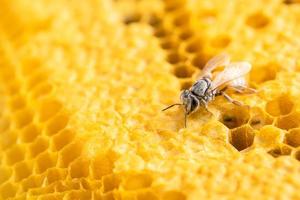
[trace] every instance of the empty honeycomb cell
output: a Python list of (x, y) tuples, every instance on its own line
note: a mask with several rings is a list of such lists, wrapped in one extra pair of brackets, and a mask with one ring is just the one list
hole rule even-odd
[(12, 170), (11, 167), (5, 166), (0, 166), (0, 185), (1, 185), (6, 181), (10, 179), (8, 178), (10, 178), (12, 174)]
[(27, 88), (28, 89), (32, 89), (36, 87), (46, 80), (48, 79), (49, 72), (43, 70), (35, 72), (32, 76), (31, 75), (26, 84)]
[(124, 17), (123, 22), (124, 24), (128, 25), (134, 23), (138, 23), (141, 19), (142, 18), (141, 14), (137, 13), (131, 13), (133, 14), (128, 14)]
[(124, 189), (129, 190), (136, 190), (150, 187), (153, 181), (151, 175), (147, 174), (137, 174), (127, 177), (123, 184), (122, 185)]
[(166, 50), (168, 50), (178, 48), (178, 44), (175, 40), (170, 38), (165, 38), (167, 39), (162, 40), (161, 45), (162, 48)]
[(204, 69), (203, 68), (205, 65), (207, 61), (207, 57), (203, 54), (201, 53), (199, 53), (195, 55), (192, 61), (193, 66), (194, 66), (200, 69)]
[(53, 135), (57, 133), (61, 130), (65, 128), (67, 126), (69, 119), (69, 117), (65, 114), (58, 114), (47, 123), (46, 130), (46, 134), (49, 135)]
[(58, 113), (62, 108), (62, 104), (58, 101), (54, 99), (45, 99), (40, 103), (39, 112), (39, 119), (42, 123), (43, 122), (49, 119)]
[(255, 29), (258, 29), (266, 27), (270, 22), (270, 20), (268, 16), (261, 12), (256, 12), (249, 16), (248, 17), (246, 20), (246, 24)]
[(296, 147), (300, 146), (300, 129), (298, 128), (294, 128), (296, 129), (291, 129), (285, 136), (286, 143), (291, 146)]
[(273, 80), (276, 78), (278, 70), (279, 70), (279, 66), (278, 65), (273, 63), (269, 63), (269, 64), (262, 66), (257, 66), (253, 68), (252, 69), (250, 72), (250, 80), (256, 83), (260, 83), (268, 81)]
[(10, 165), (14, 165), (13, 164), (21, 161), (25, 158), (26, 148), (25, 146), (19, 144), (18, 146), (17, 144), (15, 145), (9, 149), (6, 153), (6, 163)]
[(168, 0), (166, 1), (165, 2), (165, 9), (167, 12), (171, 12), (176, 10), (183, 7), (181, 6), (184, 6), (184, 1), (179, 0), (175, 0), (171, 1), (172, 0)]
[(11, 121), (12, 121), (10, 116), (6, 115), (7, 116), (2, 116), (0, 119), (0, 130), (2, 133), (9, 130), (11, 125)]
[(57, 181), (64, 179), (67, 177), (67, 169), (53, 168), (47, 170), (47, 179), (49, 184), (50, 184)]
[(9, 130), (7, 131), (6, 131), (1, 134), (0, 135), (0, 146), (3, 150), (6, 149), (15, 144), (18, 139), (18, 132), (15, 130)]
[(35, 99), (36, 99), (51, 93), (53, 90), (53, 86), (49, 83), (45, 82), (45, 83), (40, 84), (35, 88), (34, 89), (32, 92), (32, 98)]
[(181, 78), (188, 78), (192, 76), (195, 72), (195, 69), (191, 67), (186, 65), (181, 64), (177, 66), (176, 66), (174, 70), (174, 73), (176, 77)]
[(154, 36), (159, 37), (157, 38), (162, 38), (167, 36), (168, 34), (169, 36), (169, 32), (167, 31), (162, 27), (157, 27), (154, 32)]
[(197, 38), (198, 39), (194, 39), (189, 41), (188, 42), (186, 46), (185, 50), (190, 53), (194, 53), (200, 51), (202, 49), (202, 45), (203, 41), (202, 40)]
[(27, 192), (29, 189), (34, 188), (41, 186), (44, 179), (39, 175), (32, 175), (27, 178), (21, 181), (21, 185), (22, 191)]
[(247, 123), (250, 118), (250, 116), (249, 109), (245, 106), (241, 106), (231, 105), (222, 109), (221, 114), (219, 120), (220, 121), (229, 128), (232, 129), (243, 125)]
[(3, 184), (0, 188), (0, 197), (2, 197), (2, 199), (7, 199), (13, 197), (14, 197), (17, 192), (18, 188), (15, 184), (11, 183), (8, 182), (8, 183)]
[(211, 44), (214, 47), (219, 48), (223, 48), (227, 47), (230, 43), (231, 41), (231, 37), (227, 35), (220, 35), (216, 36), (216, 37), (212, 39)]
[(32, 168), (32, 164), (31, 162), (23, 161), (24, 162), (17, 163), (14, 167), (15, 176), (14, 177), (16, 182), (23, 180), (25, 178), (26, 178), (31, 175), (33, 167)]
[(262, 109), (257, 107), (253, 107), (251, 110), (250, 115), (249, 124), (252, 128), (256, 129), (260, 129), (261, 128), (265, 125), (269, 125), (273, 123), (274, 119), (270, 116), (265, 113)]
[(254, 129), (252, 129), (249, 125), (245, 125), (231, 130), (230, 137), (230, 142), (237, 150), (241, 151), (249, 147), (253, 144), (255, 133)]
[(159, 200), (159, 197), (154, 192), (148, 191), (141, 191), (143, 192), (139, 192), (136, 197), (137, 200)]
[(284, 0), (283, 3), (288, 5), (300, 3), (300, 1), (298, 0)]
[(18, 81), (14, 81), (14, 82), (8, 84), (6, 90), (9, 95), (15, 95), (19, 93), (20, 89), (20, 83)]
[(276, 126), (282, 129), (288, 130), (290, 129), (299, 127), (300, 123), (300, 113), (298, 112), (293, 112), (289, 114), (284, 116), (280, 116), (277, 120)]
[(87, 177), (89, 174), (89, 165), (90, 163), (88, 159), (78, 158), (80, 159), (78, 159), (71, 163), (70, 168), (70, 174), (71, 178), (76, 178)]
[(39, 129), (36, 125), (31, 123), (21, 130), (21, 138), (22, 142), (27, 143), (31, 142), (40, 134), (40, 130)]
[(188, 80), (181, 80), (180, 84), (181, 82), (181, 90), (185, 90), (190, 88), (193, 84), (194, 82), (190, 79), (186, 79)]
[(273, 116), (287, 115), (288, 114), (291, 112), (294, 106), (294, 103), (292, 102), (290, 97), (286, 94), (266, 103), (266, 111)]
[(25, 107), (26, 103), (26, 101), (24, 97), (20, 95), (16, 95), (15, 97), (14, 95), (10, 102), (10, 106), (12, 110), (18, 110)]
[(296, 149), (295, 153), (294, 154), (294, 158), (298, 160), (299, 162), (300, 160), (300, 149)]
[(172, 190), (174, 191), (169, 191), (165, 192), (162, 196), (162, 199), (167, 200), (186, 200), (187, 198), (185, 194), (180, 191), (178, 191)]
[(110, 157), (109, 154), (107, 155), (100, 155), (96, 156), (92, 163), (92, 167), (91, 165), (93, 175), (95, 179), (101, 179), (103, 175), (104, 176), (113, 173), (114, 163), (111, 155)]
[(276, 157), (283, 156), (287, 156), (291, 155), (292, 151), (292, 148), (290, 146), (283, 144), (282, 145), (278, 145), (278, 146), (274, 148), (267, 152), (271, 155), (276, 158)]
[(118, 175), (113, 174), (112, 175), (108, 175), (103, 177), (102, 181), (103, 187), (103, 193), (106, 193), (118, 188), (119, 188), (120, 182), (120, 177), (116, 176)]
[(185, 12), (180, 12), (182, 13), (174, 13), (177, 14), (173, 16), (175, 16), (174, 21), (173, 20), (174, 25), (179, 27), (187, 25), (189, 22), (190, 17), (189, 13)]
[(277, 145), (284, 142), (284, 131), (271, 125), (267, 125), (260, 129), (259, 132), (256, 133), (254, 142), (257, 146), (258, 145), (268, 148), (273, 148)]
[(156, 14), (151, 14), (148, 20), (148, 22), (151, 26), (156, 27), (160, 25), (161, 25), (162, 19)]
[(35, 157), (47, 149), (49, 145), (49, 142), (47, 138), (40, 136), (34, 141), (34, 142), (29, 145), (29, 149), (30, 157), (33, 158)]
[(167, 61), (171, 64), (176, 64), (184, 60), (184, 57), (178, 53), (174, 51), (174, 52), (169, 53), (167, 57)]
[(68, 167), (69, 164), (74, 160), (81, 155), (82, 151), (82, 142), (78, 141), (73, 141), (72, 143), (64, 147), (60, 153), (60, 159), (59, 163), (60, 167)]
[(186, 40), (192, 37), (193, 37), (194, 34), (193, 31), (186, 28), (184, 28), (179, 34), (179, 38), (182, 40)]
[(21, 128), (29, 124), (33, 119), (33, 113), (30, 109), (26, 108), (23, 109), (19, 111), (15, 114), (15, 120), (14, 120), (16, 124), (17, 127), (20, 128)]
[(36, 160), (36, 167), (37, 173), (42, 173), (48, 169), (56, 166), (57, 160), (57, 154), (54, 154), (49, 152), (46, 152), (39, 154)]
[(72, 130), (68, 129), (64, 129), (58, 133), (54, 136), (53, 136), (51, 145), (53, 150), (58, 151), (68, 144), (74, 139), (75, 135), (75, 134)]

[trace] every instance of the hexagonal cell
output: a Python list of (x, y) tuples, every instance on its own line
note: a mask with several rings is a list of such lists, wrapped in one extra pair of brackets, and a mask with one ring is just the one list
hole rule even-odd
[(44, 178), (40, 176), (42, 175), (38, 175), (34, 174), (36, 175), (30, 176), (27, 178), (21, 181), (21, 185), (20, 183), (23, 192), (27, 192), (29, 189), (39, 187), (42, 185)]
[(10, 131), (9, 130), (11, 126), (11, 121), (12, 121), (10, 116), (6, 115), (4, 117), (3, 115), (0, 119), (0, 130), (2, 133), (6, 131)]
[(300, 128), (297, 128), (293, 129), (289, 130), (289, 131), (285, 136), (285, 142), (289, 145), (293, 147), (299, 147), (300, 145)]
[(293, 155), (295, 159), (298, 159), (296, 160), (300, 161), (300, 149), (298, 149), (300, 148), (296, 149)]
[(184, 7), (184, 1), (178, 0), (166, 0), (164, 6), (165, 4), (165, 9), (167, 12), (171, 12), (176, 10), (182, 7), (183, 5)]
[(27, 84), (27, 89), (32, 89), (37, 86), (41, 83), (48, 79), (49, 73), (48, 71), (42, 70), (40, 71), (38, 71), (31, 76), (28, 80), (26, 86)]
[(24, 108), (26, 104), (26, 100), (23, 96), (19, 95), (15, 95), (17, 96), (13, 96), (13, 97), (10, 101), (10, 107), (13, 111), (18, 110)]
[(40, 102), (39, 111), (39, 120), (42, 122), (47, 120), (51, 118), (59, 112), (62, 108), (62, 104), (58, 101), (54, 99), (45, 99)]
[(179, 33), (179, 38), (182, 40), (188, 40), (188, 39), (193, 37), (194, 34), (193, 31), (188, 28), (184, 27), (186, 28), (182, 28), (184, 29)]
[(81, 158), (76, 159), (75, 161), (71, 163), (70, 168), (70, 174), (71, 178), (80, 178), (89, 176), (89, 167), (90, 161), (81, 157)]
[(0, 166), (0, 185), (2, 185), (5, 181), (9, 180), (12, 174), (12, 168), (7, 166)]
[(17, 127), (20, 128), (21, 128), (29, 124), (33, 119), (33, 113), (29, 108), (25, 108), (19, 111), (15, 114), (15, 120), (14, 120), (16, 124)]
[(148, 22), (151, 26), (156, 27), (160, 25), (161, 25), (162, 19), (161, 21), (161, 16), (160, 18), (157, 14), (153, 14), (149, 16)]
[(230, 105), (227, 107), (222, 109), (220, 119), (219, 117), (219, 121), (223, 123), (226, 126), (231, 129), (241, 126), (247, 123), (250, 117), (249, 110), (246, 106), (242, 106)]
[(275, 146), (282, 143), (284, 141), (284, 137), (285, 133), (283, 130), (273, 126), (274, 125), (267, 125), (260, 129), (260, 131), (256, 133), (255, 139), (254, 141), (255, 145), (259, 145), (266, 148), (274, 148), (274, 146)]
[(45, 82), (43, 83), (42, 83), (36, 86), (32, 92), (32, 98), (35, 99), (36, 99), (49, 94), (53, 91), (53, 86), (49, 83)]
[(57, 181), (64, 179), (67, 177), (67, 169), (55, 168), (51, 168), (53, 169), (48, 169), (47, 172), (47, 179), (49, 184), (50, 184)]
[(106, 155), (100, 155), (96, 156), (92, 162), (92, 166), (91, 166), (93, 177), (96, 179), (101, 179), (103, 176), (108, 175), (113, 173), (114, 163), (113, 156), (108, 154), (104, 154)]
[(81, 141), (74, 141), (74, 142), (70, 144), (63, 148), (59, 155), (59, 166), (62, 167), (68, 167), (69, 164), (74, 160), (81, 155), (83, 146), (81, 145), (83, 145)]
[(152, 176), (149, 174), (144, 173), (142, 174), (136, 174), (130, 175), (123, 181), (122, 182), (122, 187), (126, 190), (136, 190), (150, 187), (152, 183)]
[(34, 142), (29, 145), (29, 149), (30, 157), (33, 158), (35, 157), (44, 151), (48, 148), (49, 144), (48, 138), (41, 136), (39, 136)]
[(168, 55), (167, 60), (170, 64), (176, 64), (184, 60), (184, 57), (177, 52), (173, 51), (174, 52), (170, 52)]
[(39, 155), (38, 156), (36, 160), (36, 167), (37, 173), (42, 173), (48, 169), (56, 166), (57, 160), (57, 154), (48, 152), (44, 152)]
[(253, 144), (255, 133), (254, 129), (252, 129), (249, 125), (245, 125), (231, 130), (230, 137), (230, 142), (237, 150), (241, 151), (249, 147)]
[(300, 1), (298, 0), (284, 0), (283, 3), (289, 5), (300, 3)]
[(246, 21), (247, 25), (248, 25), (253, 28), (256, 29), (260, 29), (266, 27), (270, 22), (270, 18), (266, 15), (264, 13), (258, 12), (256, 13), (254, 13), (247, 18)]
[[(202, 39), (197, 38), (189, 41), (188, 42), (185, 49), (187, 52), (192, 53), (199, 52), (202, 48), (202, 43), (203, 43)], [(202, 61), (201, 62), (202, 64)]]
[(173, 39), (169, 38), (165, 38), (165, 39), (161, 41), (161, 47), (166, 50), (178, 48), (178, 42)]
[(195, 68), (203, 69), (203, 68), (205, 65), (207, 61), (207, 56), (201, 53), (199, 53), (195, 55), (192, 61), (193, 66), (197, 67)]
[(280, 156), (287, 156), (291, 155), (292, 151), (292, 148), (290, 146), (283, 144), (281, 144), (267, 152), (271, 155), (276, 158)]
[(14, 167), (14, 178), (16, 182), (20, 181), (26, 178), (32, 174), (32, 168), (33, 170), (32, 163), (31, 161), (23, 161), (19, 163), (17, 163)]
[(119, 176), (116, 174), (111, 174), (113, 175), (108, 175), (103, 177), (102, 180), (103, 189), (103, 193), (106, 193), (115, 189), (118, 189), (120, 184), (120, 176)]
[(25, 146), (20, 144), (17, 144), (15, 145), (8, 150), (5, 155), (6, 161), (6, 162), (8, 165), (12, 165), (23, 160), (25, 157), (26, 148)]
[(7, 131), (6, 131), (1, 134), (0, 135), (0, 146), (3, 150), (8, 148), (15, 144), (18, 139), (18, 132), (15, 130), (9, 130)]
[(277, 121), (276, 126), (282, 129), (288, 130), (294, 128), (296, 128), (300, 126), (300, 113), (298, 112), (293, 112), (289, 114), (284, 116), (280, 116)]
[(40, 130), (39, 129), (36, 125), (31, 123), (32, 124), (27, 125), (24, 129), (21, 130), (21, 138), (22, 142), (26, 143), (31, 142), (36, 139), (36, 137), (40, 134)]
[(75, 136), (75, 134), (72, 130), (68, 129), (64, 129), (58, 133), (54, 136), (52, 137), (52, 141), (51, 145), (53, 150), (56, 151), (58, 151), (68, 144), (71, 143)]
[(18, 93), (19, 93), (20, 89), (20, 85), (22, 85), (17, 81), (13, 81), (15, 82), (8, 83), (7, 86), (6, 90), (9, 95), (14, 95)]
[(46, 134), (49, 135), (53, 135), (57, 133), (61, 130), (63, 129), (67, 126), (69, 119), (69, 117), (65, 114), (62, 113), (57, 115), (48, 122), (46, 126)]
[(171, 190), (173, 191), (168, 191), (163, 193), (162, 198), (162, 199), (167, 200), (186, 200), (187, 198), (185, 194), (180, 191)]
[(79, 199), (92, 199), (92, 192), (90, 191), (76, 191), (72, 190), (74, 191), (68, 191), (64, 197), (64, 199), (68, 200)]
[(168, 34), (169, 36), (169, 32), (162, 27), (157, 27), (155, 30), (154, 35), (155, 37), (162, 38), (167, 36)]
[(227, 35), (220, 35), (216, 36), (216, 37), (212, 39), (211, 44), (213, 47), (218, 48), (224, 48), (228, 46), (231, 42), (231, 37)]
[(182, 79), (184, 80), (180, 80), (181, 86), (181, 90), (185, 90), (190, 88), (193, 84), (194, 82), (190, 79)]
[(291, 100), (291, 99), (288, 94), (285, 94), (271, 101), (269, 101), (266, 105), (266, 110), (270, 115), (275, 116), (285, 115), (289, 114), (292, 110), (294, 106), (294, 104)]
[(188, 25), (190, 18), (190, 14), (188, 12), (184, 12), (180, 11), (181, 12), (176, 12), (176, 14), (172, 16), (174, 16), (173, 24), (178, 27), (184, 26)]
[(274, 119), (263, 111), (262, 109), (257, 107), (253, 107), (250, 111), (250, 117), (249, 122), (248, 122), (251, 127), (255, 129), (259, 129), (266, 125), (269, 125), (273, 123)]
[(181, 64), (177, 66), (176, 66), (174, 70), (174, 73), (176, 77), (181, 78), (188, 78), (192, 76), (195, 72), (196, 71), (193, 67), (186, 65)]
[(7, 183), (6, 183), (2, 185), (1, 184), (0, 191), (0, 197), (2, 197), (2, 199), (6, 199), (14, 197), (16, 195), (18, 188), (19, 187), (15, 184), (9, 182)]
[(274, 63), (269, 63), (269, 64), (262, 66), (257, 66), (253, 68), (252, 69), (250, 72), (250, 80), (256, 83), (260, 83), (265, 82), (270, 80), (274, 80), (276, 77), (280, 67), (278, 64)]

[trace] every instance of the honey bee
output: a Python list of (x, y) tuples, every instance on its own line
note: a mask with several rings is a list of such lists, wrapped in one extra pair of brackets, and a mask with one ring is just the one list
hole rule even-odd
[[(185, 128), (187, 125), (187, 116), (192, 113), (198, 110), (201, 106), (205, 108), (209, 113), (207, 104), (214, 100), (216, 96), (222, 95), (230, 102), (236, 105), (240, 106), (244, 105), (238, 101), (231, 98), (225, 91), (230, 88), (240, 93), (255, 93), (257, 90), (247, 87), (245, 76), (251, 69), (251, 64), (247, 62), (230, 62), (230, 58), (227, 54), (223, 53), (216, 56), (207, 62), (202, 71), (196, 82), (187, 90), (183, 90), (180, 95), (180, 99), (181, 103), (176, 103), (169, 106), (162, 110), (162, 112), (174, 106), (183, 106), (185, 110)], [(213, 74), (212, 71), (221, 66), (224, 66), (224, 70), (216, 74)]]

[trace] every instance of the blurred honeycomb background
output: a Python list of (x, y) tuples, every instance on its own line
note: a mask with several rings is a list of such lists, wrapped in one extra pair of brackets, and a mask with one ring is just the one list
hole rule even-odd
[[(0, 199), (51, 199), (156, 200), (241, 199), (300, 199), (300, 65), (299, 61), (300, 55), (300, 2), (296, 0), (152, 0), (42, 0), (38, 1), (24, 0), (1, 0), (0, 15)], [(253, 66), (248, 78), (250, 86), (257, 89), (259, 93), (250, 95), (230, 94), (234, 98), (249, 106), (236, 106), (219, 97), (208, 106), (213, 115), (202, 109), (188, 117), (188, 127), (184, 129), (184, 112), (179, 108), (161, 112), (164, 107), (178, 101), (180, 90), (190, 87), (206, 62), (219, 52), (227, 52), (235, 61), (248, 60)]]

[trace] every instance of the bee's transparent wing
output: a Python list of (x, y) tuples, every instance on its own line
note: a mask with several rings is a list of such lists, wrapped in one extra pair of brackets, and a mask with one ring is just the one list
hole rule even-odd
[(214, 57), (207, 62), (202, 71), (199, 78), (206, 76), (211, 77), (211, 73), (216, 67), (221, 66), (225, 66), (229, 64), (230, 62), (230, 58), (228, 54), (224, 53), (223, 53)]
[(251, 69), (251, 64), (247, 62), (233, 62), (235, 63), (231, 63), (227, 66), (226, 66), (224, 70), (218, 74), (216, 76), (212, 82), (212, 89), (216, 89), (216, 88), (221, 86), (224, 84), (239, 78), (242, 77), (248, 73)]

